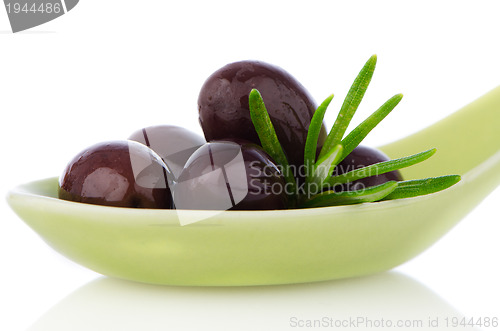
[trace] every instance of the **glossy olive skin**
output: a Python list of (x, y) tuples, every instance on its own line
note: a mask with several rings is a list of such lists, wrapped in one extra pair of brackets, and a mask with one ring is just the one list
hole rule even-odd
[(229, 210), (260, 210), (283, 209), (287, 208), (287, 198), (284, 177), (270, 156), (261, 149), (258, 145), (240, 140), (212, 141), (201, 147), (191, 156), (173, 189), (174, 201), (177, 209)]
[[(338, 175), (373, 164), (390, 160), (384, 153), (376, 149), (360, 145), (355, 148), (345, 159), (338, 164), (334, 170), (333, 175)], [(335, 187), (335, 191), (351, 191), (379, 185), (389, 181), (402, 181), (403, 177), (399, 171), (395, 170), (387, 173), (373, 176), (361, 179)]]
[(147, 147), (137, 142), (129, 141), (110, 141), (93, 145), (80, 153), (68, 164), (59, 180), (59, 198), (72, 201), (109, 206), (120, 207), (145, 208), (159, 208), (163, 209), (172, 207), (172, 196), (166, 178), (167, 168), (159, 156)]
[[(215, 72), (208, 78), (202, 87), (198, 98), (199, 120), (207, 141), (231, 138), (238, 138), (247, 140), (260, 145), (260, 141), (251, 120), (249, 110), (249, 93), (255, 87), (261, 94), (278, 137), (290, 164), (299, 167), (303, 165), (304, 159), (304, 151), (308, 128), (313, 114), (317, 107), (313, 99), (304, 87), (293, 77), (281, 68), (267, 63), (254, 61), (242, 61), (228, 64)], [(326, 130), (323, 124), (318, 141), (318, 147), (322, 146), (326, 137)]]
[(170, 170), (173, 177), (170, 182), (174, 181), (178, 177), (189, 157), (201, 146), (206, 143), (204, 138), (182, 127), (171, 125), (156, 125), (140, 129), (131, 134), (131, 136), (127, 139), (139, 142), (147, 146), (157, 153), (162, 159)]

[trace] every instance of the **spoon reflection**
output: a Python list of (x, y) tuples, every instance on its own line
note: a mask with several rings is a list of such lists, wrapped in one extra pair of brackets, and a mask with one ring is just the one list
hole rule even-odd
[[(454, 317), (460, 320), (463, 316), (437, 295), (420, 283), (401, 273), (389, 272), (368, 277), (295, 285), (243, 287), (178, 287), (149, 285), (108, 278), (99, 278), (85, 285), (54, 306), (31, 327), (28, 331), (91, 330), (200, 330), (214, 329), (221, 330), (285, 330), (318, 328), (323, 329), (362, 330), (379, 329), (437, 330), (446, 328), (446, 317), (450, 323)], [(475, 330), (474, 328), (461, 328), (463, 330)], [(400, 328), (395, 323), (404, 323)]]

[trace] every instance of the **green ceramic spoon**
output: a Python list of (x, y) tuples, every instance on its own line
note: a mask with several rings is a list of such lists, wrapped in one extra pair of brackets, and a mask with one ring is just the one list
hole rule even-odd
[[(226, 211), (215, 214), (203, 211), (149, 210), (107, 207), (57, 200), (57, 178), (52, 178), (23, 185), (11, 191), (7, 200), (17, 214), (53, 248), (69, 258), (104, 275), (154, 284), (228, 286), (297, 283), (366, 275), (390, 269), (416, 256), (439, 239), (496, 187), (500, 179), (500, 86), (447, 118), (420, 132), (381, 148), (392, 158), (399, 157), (435, 147), (439, 152), (427, 162), (402, 170), (405, 178), (412, 179), (449, 174), (462, 174), (462, 181), (445, 191), (419, 197), (347, 206), (281, 211)], [(180, 216), (186, 221), (211, 217), (185, 226), (178, 225)]]

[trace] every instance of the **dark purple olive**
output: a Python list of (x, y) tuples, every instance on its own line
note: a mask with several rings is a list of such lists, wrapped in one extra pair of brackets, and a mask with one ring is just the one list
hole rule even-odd
[(258, 146), (252, 143), (239, 141), (228, 141), (210, 142), (199, 148), (189, 159), (173, 189), (174, 202), (177, 209), (231, 210), (257, 210), (284, 209), (287, 205), (287, 196), (284, 178), (281, 172), (269, 155)]
[[(218, 70), (209, 77), (201, 88), (198, 101), (199, 113), (199, 120), (204, 132), (207, 141), (220, 139), (235, 138), (244, 139), (260, 145), (260, 141), (251, 120), (249, 110), (249, 93), (255, 87), (261, 94), (280, 142), (291, 166), (302, 167), (304, 160), (304, 151), (308, 128), (313, 114), (317, 107), (312, 98), (306, 90), (297, 80), (284, 70), (276, 66), (262, 62), (252, 61), (242, 61), (229, 64)], [(321, 147), (326, 137), (326, 130), (324, 124), (317, 144)], [(295, 168), (295, 172), (300, 173), (299, 169)]]
[(179, 176), (186, 162), (193, 152), (197, 150), (201, 146), (206, 143), (204, 138), (184, 128), (171, 125), (158, 125), (148, 127), (135, 131), (128, 139), (139, 142), (149, 147), (160, 156), (172, 173), (174, 181)]
[(149, 148), (139, 143), (132, 141), (111, 141), (93, 145), (76, 156), (67, 166), (59, 180), (59, 198), (67, 200), (85, 203), (121, 207), (154, 208), (172, 208), (172, 199), (166, 176), (168, 170), (159, 156)]
[[(376, 149), (364, 146), (357, 146), (346, 158), (337, 165), (332, 175), (338, 175), (373, 164), (390, 160), (384, 153)], [(350, 191), (363, 189), (368, 187), (380, 185), (389, 181), (402, 181), (403, 177), (399, 171), (395, 170), (387, 173), (373, 176), (361, 179), (335, 187), (335, 191)]]

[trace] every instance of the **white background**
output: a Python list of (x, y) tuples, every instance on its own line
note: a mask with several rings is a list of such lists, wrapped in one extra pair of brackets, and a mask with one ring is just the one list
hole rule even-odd
[[(395, 112), (367, 138), (366, 144), (375, 146), (398, 139), (437, 121), (500, 84), (499, 9), (495, 1), (425, 1), (411, 2), (389, 1), (250, 1), (100, 1), (83, 0), (63, 17), (25, 32), (12, 35), (5, 10), (0, 8), (0, 67), (1, 153), (0, 192), (4, 196), (10, 188), (28, 181), (59, 175), (68, 161), (83, 148), (99, 141), (125, 138), (136, 129), (152, 124), (177, 124), (202, 134), (197, 122), (197, 94), (206, 77), (228, 62), (246, 59), (258, 59), (279, 65), (294, 74), (319, 102), (333, 92), (337, 96), (330, 109), (338, 109), (353, 79), (370, 55), (377, 54), (379, 60), (373, 80), (354, 122), (359, 122), (392, 95), (402, 92), (405, 96)], [(95, 285), (88, 283), (101, 276), (63, 258), (51, 249), (8, 208), (4, 198), (0, 203), (0, 330), (60, 330), (69, 330), (68, 325), (84, 325), (81, 330), (150, 330), (187, 329), (198, 323), (197, 329), (210, 329), (216, 324), (232, 329), (292, 330), (291, 317), (311, 319), (338, 314), (338, 307), (344, 307), (343, 316), (359, 316), (368, 307), (380, 307), (388, 312), (394, 307), (412, 307), (401, 314), (413, 318), (425, 314), (436, 304), (471, 317), (500, 317), (500, 273), (499, 269), (500, 231), (498, 204), (500, 193), (498, 189), (435, 245), (418, 257), (395, 270), (399, 273), (387, 273), (366, 279), (301, 286), (248, 289), (205, 289), (153, 288), (102, 279)], [(329, 127), (333, 122), (336, 111), (329, 111), (326, 120)]]

